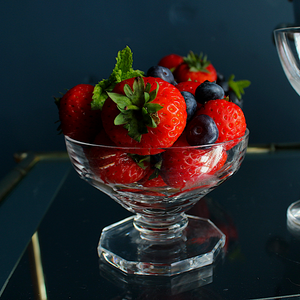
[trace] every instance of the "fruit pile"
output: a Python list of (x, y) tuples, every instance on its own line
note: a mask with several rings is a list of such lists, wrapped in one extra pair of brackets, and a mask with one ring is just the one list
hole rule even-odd
[[(161, 59), (157, 65), (150, 68), (146, 73), (132, 68), (132, 51), (127, 47), (118, 53), (116, 65), (111, 75), (94, 86), (87, 84), (79, 84), (72, 88), (61, 98), (55, 99), (59, 109), (60, 129), (64, 135), (80, 142), (112, 147), (91, 147), (86, 155), (91, 169), (97, 178), (107, 184), (129, 185), (134, 184), (146, 188), (167, 186), (182, 190), (195, 187), (200, 179), (213, 175), (223, 167), (228, 158), (228, 151), (238, 143), (236, 139), (244, 136), (246, 129), (245, 117), (241, 107), (235, 103), (236, 99), (241, 100), (244, 90), (250, 83), (245, 80), (235, 82), (233, 76), (227, 81), (219, 74), (205, 56), (190, 52), (187, 57), (171, 54)], [(230, 141), (221, 147), (212, 146), (212, 144)]]

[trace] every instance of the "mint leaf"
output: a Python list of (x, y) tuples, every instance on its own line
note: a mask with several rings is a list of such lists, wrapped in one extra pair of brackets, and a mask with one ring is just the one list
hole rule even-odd
[(229, 88), (231, 88), (234, 92), (240, 101), (242, 97), (242, 94), (244, 94), (244, 88), (247, 88), (252, 83), (248, 80), (244, 80), (234, 81), (235, 76), (233, 75), (232, 74), (229, 78), (228, 83)]
[(93, 110), (97, 109), (102, 108), (103, 105), (108, 96), (106, 92), (108, 91), (112, 91), (113, 88), (109, 86), (111, 84), (109, 80), (107, 80), (105, 79), (100, 82), (94, 87), (93, 95), (92, 99), (91, 106)]
[(108, 96), (107, 92), (111, 92), (117, 83), (118, 83), (126, 79), (145, 75), (143, 71), (137, 70), (133, 70), (132, 66), (133, 64), (133, 55), (131, 50), (127, 45), (123, 50), (119, 51), (116, 58), (116, 64), (111, 74), (108, 79), (104, 79), (97, 84), (95, 86), (93, 94), (93, 99), (91, 105), (92, 109), (96, 110), (97, 109), (102, 109), (104, 103)]

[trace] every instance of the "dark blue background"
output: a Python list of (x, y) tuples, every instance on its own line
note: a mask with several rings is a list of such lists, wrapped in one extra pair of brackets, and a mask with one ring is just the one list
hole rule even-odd
[(208, 1), (184, 0), (142, 1), (138, 0), (122, 1), (69, 1), (28, 1), (12, 0), (0, 2), (0, 29), (1, 51), (0, 55), (1, 75), (1, 116), (0, 120), (1, 136), (1, 158), (0, 179), (14, 166), (13, 153), (23, 151), (53, 151), (65, 149), (63, 137), (56, 134), (57, 109), (54, 104), (53, 97), (77, 84), (107, 78), (115, 64), (115, 55), (128, 44), (134, 54), (134, 68), (146, 71), (152, 65), (156, 64), (162, 56), (171, 53), (185, 55), (191, 50), (197, 53), (204, 52), (218, 70), (228, 76), (234, 72), (236, 79), (248, 79), (253, 83), (246, 91), (244, 108), (251, 134), (250, 143), (290, 142), (299, 141), (300, 120), (299, 116), (300, 102), (298, 96), (291, 87), (282, 71), (272, 39), (272, 30), (281, 23), (295, 23), (293, 6), (300, 1), (276, 0), (227, 1), (213, 0)]

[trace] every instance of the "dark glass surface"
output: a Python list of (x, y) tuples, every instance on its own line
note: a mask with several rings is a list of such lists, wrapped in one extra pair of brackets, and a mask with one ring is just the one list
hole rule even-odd
[[(135, 276), (130, 277), (118, 272), (98, 260), (96, 249), (102, 228), (131, 214), (108, 197), (79, 178), (75, 171), (69, 172), (40, 225), (38, 231), (48, 299), (177, 299), (249, 299), (272, 298), (289, 295), (292, 300), (300, 296), (300, 240), (287, 228), (286, 209), (291, 203), (299, 198), (300, 190), (300, 151), (279, 151), (265, 154), (247, 154), (239, 172), (200, 201), (189, 213), (211, 218), (227, 236), (228, 241), (224, 252), (214, 266), (205, 268), (198, 271), (169, 278), (162, 278)], [(22, 257), (0, 299), (35, 299), (33, 282), (31, 278), (31, 267), (28, 249)]]

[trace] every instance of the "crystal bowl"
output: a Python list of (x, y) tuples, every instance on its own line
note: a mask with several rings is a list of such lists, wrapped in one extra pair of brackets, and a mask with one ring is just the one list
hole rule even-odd
[[(187, 215), (187, 211), (204, 196), (237, 172), (244, 158), (247, 149), (249, 133), (248, 128), (243, 137), (226, 142), (200, 146), (174, 147), (155, 149), (156, 155), (139, 155), (139, 151), (146, 153), (145, 149), (90, 144), (77, 141), (65, 136), (67, 150), (71, 161), (79, 176), (98, 189), (106, 194), (134, 215), (106, 227), (102, 231), (98, 247), (98, 253), (100, 257), (116, 268), (128, 274), (153, 275), (164, 275), (169, 276), (200, 268), (213, 263), (225, 244), (225, 236), (210, 220), (193, 216)], [(148, 153), (153, 153), (153, 149), (149, 149)]]

